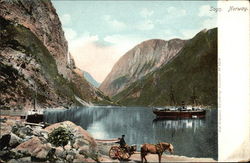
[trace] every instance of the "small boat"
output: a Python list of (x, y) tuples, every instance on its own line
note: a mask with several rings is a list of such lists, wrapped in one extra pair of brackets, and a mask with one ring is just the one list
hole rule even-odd
[(39, 123), (43, 122), (43, 112), (45, 111), (41, 110), (37, 110), (37, 105), (36, 107), (37, 103), (37, 89), (35, 86), (36, 91), (34, 99), (34, 106), (33, 110), (28, 111), (26, 117), (25, 116), (26, 122), (35, 123)]
[(43, 110), (31, 110), (33, 111), (28, 111), (26, 118), (26, 121), (32, 123), (39, 123), (43, 122)]

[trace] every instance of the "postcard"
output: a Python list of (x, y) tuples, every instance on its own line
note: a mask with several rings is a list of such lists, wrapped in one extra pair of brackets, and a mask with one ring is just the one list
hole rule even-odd
[(128, 0), (117, 1), (57, 0), (1, 0), (0, 5), (0, 130), (0, 162), (193, 162), (250, 161), (249, 90), (249, 61), (249, 1), (160, 1)]

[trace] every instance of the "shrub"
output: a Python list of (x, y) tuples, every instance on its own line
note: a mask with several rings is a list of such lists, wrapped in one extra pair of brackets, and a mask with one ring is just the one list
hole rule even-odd
[(63, 147), (68, 144), (69, 141), (73, 141), (73, 134), (67, 129), (63, 127), (59, 127), (55, 129), (49, 134), (48, 138), (48, 142), (49, 142), (54, 145), (58, 147), (58, 146), (62, 146)]

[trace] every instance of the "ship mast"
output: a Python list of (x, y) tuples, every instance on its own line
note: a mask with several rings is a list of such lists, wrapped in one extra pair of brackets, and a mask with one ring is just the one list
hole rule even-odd
[(36, 111), (37, 97), (37, 87), (35, 83), (35, 91), (34, 104), (34, 111)]
[(170, 105), (173, 105), (171, 106), (176, 105), (176, 101), (174, 95), (174, 93), (172, 85), (171, 84), (169, 96), (170, 96)]
[(193, 94), (191, 97), (191, 99), (193, 106), (197, 106), (198, 104), (197, 97), (195, 93), (195, 87), (193, 87), (193, 92), (192, 90)]

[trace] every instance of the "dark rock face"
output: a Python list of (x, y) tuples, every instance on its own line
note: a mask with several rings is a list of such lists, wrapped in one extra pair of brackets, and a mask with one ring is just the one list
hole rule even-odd
[(11, 139), (11, 135), (9, 134), (5, 134), (7, 135), (3, 135), (0, 140), (0, 150), (4, 149), (4, 148), (9, 146), (9, 143)]
[(17, 24), (20, 24), (29, 29), (43, 44), (53, 56), (55, 58), (59, 73), (63, 74), (66, 78), (70, 76), (70, 70), (64, 65), (70, 65), (70, 59), (66, 58), (69, 56), (67, 42), (64, 36), (64, 33), (61, 26), (61, 23), (55, 9), (52, 4), (49, 0), (40, 0), (36, 1), (28, 0), (18, 0), (14, 1), (0, 1), (0, 14), (4, 19), (9, 20)]
[(181, 105), (181, 101), (185, 101), (185, 105), (194, 103), (192, 98), (195, 94), (199, 105), (213, 106), (217, 107), (217, 28), (209, 30), (204, 30), (200, 32), (193, 38), (185, 43), (185, 45), (173, 59), (159, 69), (147, 75), (139, 81), (134, 82), (121, 92), (116, 95), (113, 99), (118, 102), (124, 105), (143, 106), (158, 106), (173, 105), (170, 96), (170, 92), (172, 91), (175, 97), (176, 105)]
[[(1, 107), (14, 107), (18, 109), (27, 108), (31, 107), (33, 104), (33, 100), (36, 90), (37, 92), (37, 102), (42, 107), (47, 107), (49, 106), (54, 107), (67, 105), (74, 103), (73, 92), (69, 86), (69, 82), (59, 74), (54, 57), (49, 52), (40, 40), (28, 29), (21, 25), (15, 24), (12, 22), (4, 19), (0, 17), (1, 28), (0, 35), (1, 36), (0, 43), (0, 51), (1, 63), (0, 67), (1, 71), (0, 75), (1, 77)], [(64, 88), (59, 86), (65, 84)]]
[(76, 68), (69, 52), (60, 21), (52, 4), (49, 0), (39, 0), (35, 1), (27, 0), (17, 0), (13, 1), (0, 1), (0, 74), (0, 86), (1, 90), (0, 101), (0, 109), (17, 108), (15, 109), (29, 108), (33, 107), (35, 93), (37, 96), (37, 101), (38, 107), (69, 107), (73, 105), (82, 105), (79, 98), (87, 103), (98, 103), (104, 101), (110, 104), (110, 100), (99, 90), (92, 87), (82, 76), (74, 72)]
[(135, 47), (129, 51), (122, 57), (120, 59), (114, 66), (109, 74), (103, 82), (99, 88), (106, 94), (110, 96), (113, 96), (118, 93), (125, 89), (132, 83), (140, 79), (151, 72), (152, 72), (159, 68), (163, 65), (167, 63), (178, 53), (180, 49), (184, 46), (185, 42), (184, 40), (176, 39), (171, 40), (167, 41), (154, 39), (156, 40), (151, 40), (145, 41)]

